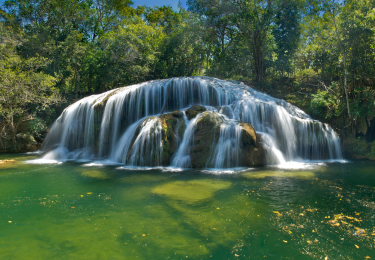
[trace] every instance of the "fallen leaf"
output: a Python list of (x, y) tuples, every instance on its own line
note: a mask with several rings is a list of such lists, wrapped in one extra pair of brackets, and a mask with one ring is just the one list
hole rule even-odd
[(89, 195), (94, 193), (92, 192), (87, 192), (88, 195), (89, 193)]
[(358, 249), (359, 249), (359, 246), (357, 245), (354, 246)]
[(288, 241), (284, 240), (283, 241), (284, 243), (288, 243)]

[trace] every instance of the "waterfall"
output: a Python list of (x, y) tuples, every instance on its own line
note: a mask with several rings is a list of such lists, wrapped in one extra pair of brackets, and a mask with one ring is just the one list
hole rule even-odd
[(212, 161), (210, 162), (210, 166), (214, 168), (229, 168), (239, 166), (240, 140), (242, 129), (235, 121), (226, 119), (221, 126), (220, 131), (220, 136), (219, 140), (212, 157)]
[(187, 118), (185, 113), (184, 112), (184, 117), (185, 123), (187, 126), (187, 128), (184, 134), (184, 137), (180, 146), (172, 162), (172, 165), (178, 167), (184, 168), (188, 168), (191, 167), (190, 150), (191, 147), (194, 140), (194, 131), (196, 127), (198, 121), (202, 115), (203, 114), (200, 114), (195, 118), (190, 121)]
[[(299, 159), (311, 160), (334, 159), (341, 159), (340, 142), (337, 135), (330, 126), (312, 119), (303, 111), (287, 102), (257, 91), (239, 82), (226, 81), (207, 77), (184, 77), (152, 81), (112, 90), (102, 94), (87, 97), (67, 107), (50, 129), (49, 133), (42, 146), (46, 158), (60, 160), (76, 160), (80, 159), (93, 160), (107, 158), (113, 161), (128, 165), (151, 166), (160, 165), (166, 149), (163, 145), (162, 135), (164, 130), (159, 117), (160, 113), (169, 113), (173, 111), (184, 111), (195, 104), (203, 105), (210, 111), (218, 114), (223, 118), (217, 143), (212, 145), (212, 151), (205, 167), (223, 168), (239, 166), (241, 130), (239, 122), (250, 123), (261, 137), (262, 143), (266, 150), (266, 163), (277, 164)], [(191, 167), (190, 155), (196, 126), (202, 114), (190, 120), (184, 115), (186, 130), (181, 136), (177, 133), (177, 147), (171, 159), (171, 165), (181, 167)]]

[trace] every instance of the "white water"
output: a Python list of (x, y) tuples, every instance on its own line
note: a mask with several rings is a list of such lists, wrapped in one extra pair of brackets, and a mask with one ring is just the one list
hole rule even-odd
[(199, 114), (194, 118), (190, 121), (188, 119), (185, 113), (184, 114), (184, 118), (186, 126), (187, 124), (187, 129), (185, 130), (184, 137), (180, 146), (172, 162), (172, 166), (184, 168), (188, 168), (191, 167), (190, 150), (194, 140), (194, 131), (197, 125), (197, 121), (201, 118), (202, 114)]
[[(162, 148), (160, 120), (144, 121), (151, 116), (158, 116), (164, 108), (164, 113), (185, 109), (194, 104), (210, 106), (210, 110), (220, 114), (224, 120), (220, 130), (220, 138), (206, 166), (216, 168), (228, 168), (241, 166), (239, 161), (238, 148), (241, 132), (238, 121), (252, 124), (257, 133), (262, 134), (262, 141), (267, 149), (267, 156), (266, 160), (268, 164), (282, 164), (301, 159), (309, 160), (342, 159), (339, 139), (335, 132), (327, 125), (313, 120), (300, 109), (284, 101), (257, 91), (243, 84), (204, 77), (185, 77), (153, 81), (122, 88), (82, 99), (68, 107), (56, 121), (52, 127), (43, 145), (42, 150), (49, 151), (42, 159), (63, 161), (68, 160), (85, 160), (106, 159), (126, 165), (143, 166), (156, 166), (161, 164), (162, 158)], [(190, 150), (198, 116), (189, 122), (185, 116), (187, 128), (171, 163), (174, 167), (191, 167)], [(141, 126), (138, 136), (133, 136)]]

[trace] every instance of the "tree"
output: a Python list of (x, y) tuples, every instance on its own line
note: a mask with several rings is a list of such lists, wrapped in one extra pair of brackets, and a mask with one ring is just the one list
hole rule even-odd
[(275, 25), (273, 29), (273, 35), (277, 46), (276, 51), (277, 58), (276, 65), (277, 70), (281, 71), (282, 75), (286, 72), (292, 72), (291, 64), (295, 54), (297, 50), (300, 39), (301, 32), (300, 19), (301, 19), (300, 8), (297, 1), (289, 1), (281, 0), (275, 15)]
[(54, 86), (56, 81), (55, 78), (40, 71), (41, 68), (46, 66), (49, 62), (44, 58), (36, 58), (22, 59), (16, 52), (16, 47), (22, 45), (22, 34), (16, 34), (13, 30), (6, 28), (0, 22), (0, 115), (2, 118), (0, 132), (0, 138), (6, 138), (10, 135), (14, 147), (17, 142), (16, 136), (17, 132), (17, 127), (20, 122), (27, 121), (33, 119), (33, 114), (29, 112), (32, 105), (41, 110), (52, 104), (55, 104), (61, 101), (58, 91)]

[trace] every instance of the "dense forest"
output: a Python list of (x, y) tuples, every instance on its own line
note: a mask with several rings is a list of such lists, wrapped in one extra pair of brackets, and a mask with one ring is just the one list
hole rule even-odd
[(65, 107), (82, 97), (120, 87), (149, 80), (183, 76), (207, 76), (240, 81), (275, 97), (284, 99), (306, 110), (312, 117), (331, 124), (343, 135), (350, 136), (355, 140), (364, 139), (366, 149), (362, 153), (375, 153), (375, 142), (367, 132), (374, 120), (375, 108), (375, 0), (346, 1), (322, 0), (187, 0), (187, 11), (181, 7), (178, 12), (167, 6), (157, 7), (133, 7), (131, 0), (7, 0), (0, 9), (0, 151), (19, 151), (24, 143), (42, 141), (44, 133)]

